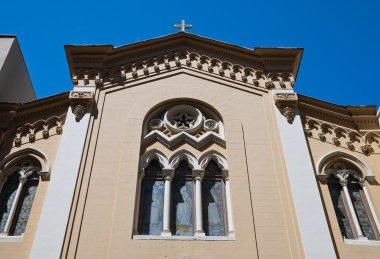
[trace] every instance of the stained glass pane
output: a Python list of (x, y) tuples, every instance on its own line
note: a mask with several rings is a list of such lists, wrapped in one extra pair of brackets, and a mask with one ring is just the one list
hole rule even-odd
[(371, 240), (375, 240), (376, 238), (374, 231), (373, 231), (371, 223), (364, 204), (360, 194), (360, 190), (358, 185), (354, 185), (352, 186), (348, 186), (348, 189), (352, 203), (353, 203), (354, 209), (360, 225), (360, 227), (363, 233), (367, 238)]
[(192, 181), (180, 180), (175, 180), (172, 187), (173, 189), (173, 235), (180, 236), (193, 236), (193, 203), (192, 199), (193, 195), (192, 185)]
[[(3, 232), (11, 209), (14, 201), (19, 183), (19, 182), (16, 176), (16, 179), (10, 179), (5, 183), (1, 192), (0, 199), (1, 197), (0, 206), (0, 233), (2, 233)], [(12, 174), (17, 176), (17, 172), (16, 174)]]
[(220, 176), (221, 178), (222, 174), (221, 169), (219, 168), (217, 163), (213, 160), (211, 160), (207, 166), (205, 170), (205, 177), (211, 177)]
[(163, 217), (162, 213), (163, 211), (164, 189), (164, 181), (160, 180), (148, 180), (144, 179), (142, 182), (141, 196), (140, 200), (141, 200), (140, 210), (142, 215), (141, 216), (141, 221), (140, 225), (141, 229), (141, 234), (146, 235), (160, 235), (162, 231), (162, 223)]
[(145, 176), (148, 177), (154, 177), (161, 176), (161, 170), (162, 172), (159, 162), (155, 159), (153, 160), (152, 160), (147, 168), (145, 168)]
[(342, 198), (341, 193), (342, 187), (338, 184), (329, 184), (329, 188), (330, 194), (334, 208), (335, 212), (338, 222), (342, 236), (346, 238), (347, 239), (354, 239), (353, 233), (350, 224), (346, 209), (345, 208)]
[(222, 181), (214, 181), (204, 180), (202, 183), (202, 196), (203, 202), (202, 206), (203, 210), (203, 222), (204, 226), (203, 226), (206, 236), (221, 236), (225, 235), (224, 217), (223, 192), (223, 185)]
[(24, 185), (22, 193), (19, 199), (19, 206), (14, 216), (14, 220), (13, 221), (14, 223), (11, 229), (9, 234), (12, 235), (19, 236), (23, 234), (24, 233), (31, 210), (38, 184), (38, 181), (27, 181)]
[(190, 176), (192, 175), (192, 171), (190, 167), (189, 166), (186, 161), (182, 160), (179, 164), (175, 172), (175, 177), (183, 177)]

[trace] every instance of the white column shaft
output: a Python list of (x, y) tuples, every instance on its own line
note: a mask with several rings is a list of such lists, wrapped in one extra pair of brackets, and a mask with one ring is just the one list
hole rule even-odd
[(18, 186), (18, 187), (13, 203), (7, 220), (6, 224), (4, 228), (4, 233), (9, 233), (9, 230), (12, 223), (15, 212), (17, 207), (24, 183), (22, 182), (20, 182)]
[(202, 196), (201, 181), (200, 179), (196, 179), (195, 181), (195, 185), (196, 197), (195, 202), (196, 222), (196, 231), (195, 235), (197, 236), (201, 235), (203, 236), (205, 235), (203, 229), (203, 224), (202, 205)]
[(171, 191), (171, 180), (167, 179), (165, 179), (164, 194), (164, 200), (163, 219), (163, 231), (161, 235), (169, 236), (171, 235), (170, 224), (170, 211)]
[(230, 235), (234, 234), (233, 218), (232, 209), (231, 197), (230, 188), (230, 182), (231, 181), (227, 180), (225, 182), (226, 204), (227, 216), (228, 231), (229, 236)]
[(359, 237), (363, 237), (363, 234), (360, 227), (359, 222), (356, 215), (351, 199), (349, 194), (347, 186), (343, 186), (343, 190), (346, 197), (346, 200), (351, 214), (353, 219), (355, 228), (357, 233)]

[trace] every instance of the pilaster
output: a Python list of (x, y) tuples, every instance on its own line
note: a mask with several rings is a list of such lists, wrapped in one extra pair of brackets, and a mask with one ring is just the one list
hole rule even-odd
[(60, 143), (58, 149), (54, 167), (51, 174), (51, 178), (45, 199), (41, 215), (29, 258), (32, 259), (56, 259), (60, 258), (69, 217), (73, 197), (80, 166), (91, 113), (92, 103), (95, 87), (87, 87), (85, 91), (79, 89), (70, 93), (70, 100), (71, 106), (68, 110), (64, 128)]
[(316, 259), (323, 258), (328, 259), (336, 258), (336, 256), (329, 230), (320, 195), (308, 147), (306, 141), (297, 105), (297, 96), (293, 90), (277, 89), (273, 89), (272, 91), (275, 108), (275, 114), (279, 131), (291, 189), (296, 212), (296, 215), (303, 245), (304, 252), (307, 259)]

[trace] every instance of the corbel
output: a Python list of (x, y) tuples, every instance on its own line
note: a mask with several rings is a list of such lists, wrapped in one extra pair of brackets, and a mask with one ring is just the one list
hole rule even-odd
[(94, 93), (90, 91), (71, 91), (69, 96), (71, 108), (72, 108), (72, 112), (74, 113), (76, 121), (79, 122), (90, 106), (94, 98)]
[(296, 107), (298, 100), (296, 93), (276, 93), (274, 96), (275, 103), (278, 108), (280, 111), (285, 117), (289, 123), (292, 123), (294, 118), (295, 114)]

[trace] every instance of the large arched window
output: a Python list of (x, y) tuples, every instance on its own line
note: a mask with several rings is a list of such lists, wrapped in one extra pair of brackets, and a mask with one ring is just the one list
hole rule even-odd
[(219, 113), (198, 103), (185, 101), (166, 104), (159, 107), (146, 116), (143, 126), (138, 182), (137, 186), (134, 231), (134, 238), (141, 238), (206, 239), (218, 240), (227, 237), (232, 240), (234, 236), (227, 159), (225, 158), (226, 150), (224, 125)]
[(27, 158), (20, 161), (14, 166), (12, 166), (3, 173), (1, 180), (0, 205), (0, 234), (8, 236), (21, 236), (25, 231), (39, 181), (41, 166), (37, 160), (32, 158)]
[(378, 223), (368, 192), (362, 173), (356, 167), (345, 161), (341, 161), (337, 160), (326, 167), (324, 173), (327, 178), (327, 183), (331, 199), (342, 236), (346, 239), (379, 240), (380, 238)]

